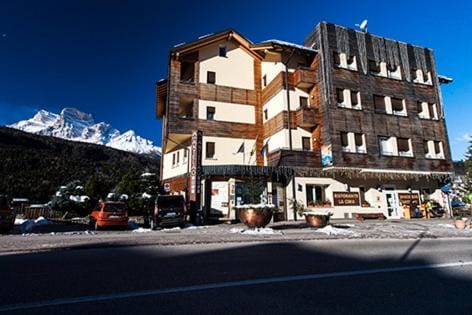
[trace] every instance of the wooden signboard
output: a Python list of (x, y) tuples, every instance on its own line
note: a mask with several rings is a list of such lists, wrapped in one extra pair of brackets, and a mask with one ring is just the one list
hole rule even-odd
[(359, 206), (360, 204), (359, 193), (357, 192), (333, 192), (334, 206)]
[(419, 195), (416, 193), (398, 193), (398, 197), (401, 204), (404, 205), (410, 205), (410, 203), (411, 201), (417, 204), (418, 206), (419, 202)]

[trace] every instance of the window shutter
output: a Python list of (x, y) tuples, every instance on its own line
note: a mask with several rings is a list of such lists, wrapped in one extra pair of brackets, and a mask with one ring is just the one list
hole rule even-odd
[(439, 154), (440, 152), (440, 141), (434, 141), (434, 146), (435, 154)]
[(379, 112), (385, 112), (385, 100), (383, 96), (375, 95), (374, 96), (374, 102), (375, 110)]
[(356, 91), (351, 91), (351, 104), (354, 105), (358, 105), (358, 92)]
[(215, 154), (215, 143), (213, 142), (206, 142), (206, 157), (209, 158), (213, 158)]
[(406, 152), (410, 151), (409, 143), (408, 139), (404, 138), (398, 138), (397, 141), (398, 147), (398, 151), (402, 152)]
[(404, 107), (403, 108), (403, 103), (402, 99), (395, 98), (391, 98), (392, 108), (393, 111), (403, 111)]
[(376, 73), (382, 72), (381, 71), (380, 64), (379, 64), (374, 60), (369, 60), (368, 64), (369, 68), (370, 71)]
[(347, 147), (349, 145), (348, 140), (348, 136), (347, 132), (341, 132), (341, 143), (343, 147)]
[(429, 150), (428, 141), (425, 140), (423, 143), (424, 145), (424, 150), (425, 154), (429, 154), (430, 153)]
[(356, 133), (355, 136), (355, 145), (358, 146), (362, 146), (363, 144), (363, 135), (359, 133)]
[(343, 103), (344, 101), (344, 90), (342, 89), (337, 89), (337, 102), (339, 103)]

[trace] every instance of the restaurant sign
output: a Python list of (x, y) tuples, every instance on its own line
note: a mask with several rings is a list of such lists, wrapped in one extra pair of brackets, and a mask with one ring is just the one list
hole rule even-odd
[(333, 196), (334, 206), (359, 206), (360, 204), (359, 193), (357, 192), (333, 192)]
[(192, 133), (191, 148), (190, 185), (190, 200), (198, 203), (200, 202), (201, 186), (201, 177), (202, 167), (201, 163), (202, 149), (202, 131), (195, 131)]

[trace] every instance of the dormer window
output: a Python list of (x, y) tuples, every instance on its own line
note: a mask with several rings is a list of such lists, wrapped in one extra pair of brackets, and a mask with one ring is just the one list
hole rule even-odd
[(424, 71), (420, 69), (415, 69), (417, 70), (412, 70), (412, 79), (414, 83), (418, 83), (423, 84), (432, 85), (431, 74), (429, 71)]
[(400, 80), (402, 79), (401, 74), (400, 66), (396, 65), (388, 65), (387, 70), (387, 76), (392, 79)]
[(351, 55), (349, 56), (344, 53), (342, 53), (334, 52), (334, 65), (337, 67), (355, 71), (357, 71), (357, 68), (356, 57)]

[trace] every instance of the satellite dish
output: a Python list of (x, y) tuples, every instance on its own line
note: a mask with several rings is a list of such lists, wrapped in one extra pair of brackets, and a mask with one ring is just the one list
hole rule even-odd
[(363, 22), (359, 24), (355, 24), (355, 26), (356, 26), (363, 32), (367, 32), (367, 28), (368, 20), (366, 19), (362, 21)]

